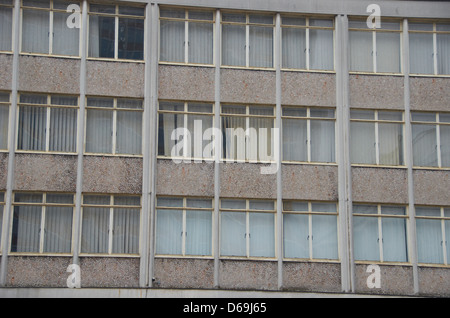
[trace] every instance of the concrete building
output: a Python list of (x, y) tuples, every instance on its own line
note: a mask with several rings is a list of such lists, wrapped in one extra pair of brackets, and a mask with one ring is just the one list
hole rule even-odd
[(0, 191), (1, 241), (0, 296), (114, 295), (126, 288), (128, 295), (226, 295), (230, 291), (247, 291), (289, 296), (338, 295), (450, 296), (450, 3), (437, 1), (372, 1), (332, 0), (235, 1), (199, 0), (125, 1), (0, 0)]

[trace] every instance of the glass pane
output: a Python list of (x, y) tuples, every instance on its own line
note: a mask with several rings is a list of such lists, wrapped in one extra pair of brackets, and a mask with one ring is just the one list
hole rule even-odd
[(250, 37), (249, 42), (249, 66), (256, 67), (273, 67), (273, 28), (269, 27), (263, 27), (251, 26), (249, 36)]
[(379, 245), (378, 226), (378, 219), (374, 217), (354, 217), (353, 231), (354, 231), (353, 239), (355, 260), (359, 260), (376, 261), (380, 261)]
[(118, 59), (124, 59), (143, 60), (144, 56), (144, 19), (121, 18), (119, 19), (118, 52)]
[(247, 237), (246, 228), (246, 213), (232, 212), (221, 212), (221, 237), (220, 241), (221, 249), (221, 256), (246, 256), (246, 235)]
[(169, 18), (173, 18), (184, 19), (185, 17), (185, 10), (183, 9), (177, 9), (173, 8), (167, 9), (162, 8), (160, 11), (160, 17)]
[(19, 203), (43, 203), (43, 196), (42, 194), (28, 193), (16, 193), (14, 196), (14, 202)]
[(283, 150), (283, 160), (290, 161), (298, 161), (305, 162), (308, 160), (307, 141), (307, 120), (287, 119), (286, 118), (282, 120)]
[(182, 218), (183, 218), (181, 210), (157, 210), (156, 238), (156, 254), (181, 255), (182, 253), (182, 246), (183, 224)]
[(109, 225), (110, 209), (106, 208), (97, 208), (83, 207), (82, 226), (81, 249), (81, 253), (108, 253), (109, 239)]
[(400, 33), (386, 32), (376, 32), (376, 45), (377, 52), (376, 56), (377, 60), (377, 72), (396, 73), (400, 73), (401, 71), (400, 37)]
[(116, 10), (115, 6), (113, 5), (108, 5), (94, 4), (90, 4), (89, 7), (89, 11), (91, 12), (100, 13), (115, 14)]
[(308, 212), (308, 204), (307, 202), (289, 201), (284, 201), (283, 204), (283, 210), (286, 211), (293, 211), (304, 212)]
[(183, 140), (183, 136), (185, 132), (184, 127), (184, 114), (173, 114), (159, 113), (158, 150), (158, 155), (167, 156), (183, 156), (188, 150), (184, 148)]
[(408, 262), (407, 247), (407, 239), (406, 220), (398, 218), (382, 218), (383, 252), (383, 260), (389, 262)]
[(183, 199), (179, 198), (167, 198), (159, 197), (157, 200), (157, 206), (160, 207), (183, 207)]
[(283, 116), (302, 117), (306, 117), (307, 115), (307, 109), (305, 108), (292, 108), (284, 107), (282, 110), (282, 114)]
[(114, 99), (112, 98), (93, 97), (89, 97), (87, 100), (87, 106), (90, 107), (98, 107), (113, 108), (114, 106)]
[(144, 17), (145, 15), (145, 8), (139, 7), (120, 6), (119, 7), (119, 14), (126, 15), (130, 15)]
[(52, 108), (51, 111), (50, 124), (49, 149), (50, 151), (71, 152), (77, 152), (77, 121), (78, 111), (77, 109), (63, 108)]
[(244, 200), (221, 200), (221, 208), (224, 209), (228, 209), (245, 210), (246, 208), (246, 201)]
[(48, 11), (31, 10), (25, 9), (22, 12), (22, 52), (33, 53), (49, 53), (49, 23), (50, 16)]
[(375, 114), (374, 111), (370, 110), (352, 110), (351, 109), (350, 114), (351, 119), (361, 119), (374, 120), (375, 116), (374, 118)]
[(417, 112), (413, 112), (412, 114), (411, 112), (412, 121), (425, 122), (436, 122), (436, 114), (434, 113), (427, 113)]
[(266, 24), (273, 24), (274, 19), (273, 16), (269, 15), (249, 15), (249, 23)]
[(0, 149), (4, 149), (4, 150), (8, 149), (8, 140), (9, 120), (9, 106), (4, 106), (0, 105)]
[(410, 73), (417, 74), (434, 74), (433, 39), (433, 34), (415, 33), (409, 33), (410, 49), (409, 48), (410, 55)]
[(106, 195), (98, 195), (100, 196), (94, 195), (84, 195), (83, 198), (83, 202), (84, 204), (95, 205), (111, 205), (111, 197)]
[(393, 206), (382, 206), (381, 209), (381, 214), (388, 215), (406, 215), (406, 209), (405, 207)]
[(382, 120), (397, 121), (402, 121), (403, 119), (403, 114), (400, 112), (383, 111), (379, 111), (378, 114), (378, 120)]
[(198, 20), (202, 20), (213, 21), (214, 17), (213, 12), (207, 11), (189, 11), (188, 13), (188, 17), (189, 19)]
[(350, 127), (351, 132), (350, 135), (350, 141), (351, 163), (370, 164), (376, 164), (375, 124), (374, 123), (358, 122), (351, 122)]
[(12, 13), (13, 9), (11, 8), (0, 7), (0, 51), (12, 51)]
[(49, 253), (71, 253), (72, 233), (73, 209), (72, 207), (47, 207), (45, 215), (45, 224), (44, 247), (44, 252)]
[(19, 108), (19, 118), (18, 139), (18, 143), (17, 148), (21, 150), (41, 151), (45, 150), (46, 146), (47, 115), (47, 108), (43, 107), (32, 107), (24, 106)]
[(310, 122), (311, 136), (311, 162), (335, 162), (335, 121), (327, 121), (313, 120)]
[(306, 20), (305, 18), (291, 17), (282, 17), (282, 24), (285, 25), (290, 25), (305, 26), (306, 24)]
[[(89, 48), (88, 57), (105, 58), (115, 58), (115, 17), (110, 17), (90, 15), (89, 18)], [(91, 7), (92, 10), (92, 4)]]
[(441, 161), (442, 167), (450, 167), (450, 125), (441, 125), (440, 128), (440, 133), (441, 153)]
[(160, 61), (177, 62), (185, 62), (185, 23), (182, 21), (170, 21), (160, 20)]
[(249, 255), (255, 257), (275, 257), (275, 239), (274, 214), (270, 213), (249, 213), (249, 238), (250, 248)]
[(212, 207), (212, 200), (208, 199), (186, 199), (186, 207), (195, 208), (204, 208), (211, 209)]
[(186, 211), (186, 231), (185, 235), (186, 245), (186, 255), (212, 255), (212, 213), (205, 211)]
[(338, 259), (338, 250), (337, 225), (337, 216), (321, 215), (312, 215), (312, 257), (315, 259)]
[(334, 70), (334, 49), (333, 34), (333, 30), (326, 30), (310, 29), (309, 33), (310, 47), (310, 69), (323, 70)]
[(61, 204), (73, 204), (74, 202), (74, 196), (70, 194), (47, 194), (46, 199), (46, 203)]
[(79, 49), (80, 29), (76, 27), (72, 28), (69, 28), (67, 22), (68, 17), (67, 13), (57, 12), (53, 12), (53, 44), (52, 53), (59, 55), (79, 56)]
[(413, 161), (414, 166), (430, 166), (434, 167), (438, 165), (437, 158), (437, 146), (436, 125), (423, 125), (415, 124), (417, 125), (412, 125)]
[(417, 219), (416, 222), (417, 239), (418, 259), (419, 263), (427, 263), (442, 264), (444, 261), (443, 256), (442, 233), (441, 220), (435, 220)]
[(114, 196), (114, 205), (118, 205), (123, 206), (123, 205), (132, 206), (140, 206), (140, 197), (138, 196)]
[(349, 44), (350, 64), (349, 69), (352, 71), (373, 72), (373, 47), (372, 32), (354, 31), (349, 31)]
[(222, 25), (222, 65), (241, 66), (246, 66), (246, 27), (241, 25)]
[(227, 13), (223, 13), (222, 16), (222, 21), (227, 22), (236, 22), (245, 23), (246, 21), (246, 15), (244, 14)]
[(119, 254), (139, 254), (139, 249), (140, 215), (140, 211), (137, 209), (121, 209), (118, 208), (114, 209), (113, 230), (113, 236), (112, 253)]
[(13, 222), (11, 248), (11, 252), (28, 252), (37, 253), (39, 252), (42, 208), (38, 206), (16, 206), (14, 209)]
[(210, 23), (189, 23), (189, 40), (188, 44), (189, 48), (189, 63), (213, 64), (213, 35), (214, 25)]
[(375, 205), (354, 205), (353, 208), (353, 213), (356, 214), (377, 214), (378, 212), (378, 207)]
[(403, 124), (387, 124), (379, 123), (379, 156), (380, 156), (379, 160), (380, 164), (389, 165), (404, 165), (403, 150)]
[(50, 8), (50, 1), (48, 0), (23, 0), (22, 2), (23, 6), (33, 7), (42, 8)]
[(285, 68), (302, 69), (306, 69), (306, 29), (288, 28), (282, 28), (282, 67)]
[(205, 132), (213, 127), (213, 116), (192, 115), (188, 115), (188, 130), (190, 133), (191, 138), (190, 141), (190, 155), (195, 158), (212, 158), (214, 153), (207, 153), (208, 145), (212, 144), (211, 143), (211, 139), (206, 138), (207, 133)]
[(298, 258), (309, 259), (309, 234), (308, 215), (287, 214), (283, 214), (283, 237), (284, 257), (289, 258)]
[(116, 152), (118, 154), (131, 154), (138, 155), (142, 153), (142, 112), (138, 112), (118, 111), (117, 114), (117, 129)]
[(89, 109), (87, 110), (86, 145), (86, 152), (95, 153), (112, 153), (112, 147), (113, 111), (106, 111)]
[(450, 34), (437, 34), (437, 60), (438, 74), (450, 74)]
[(416, 207), (415, 210), (416, 216), (438, 217), (442, 216), (441, 215), (441, 211), (440, 208), (434, 207)]
[(408, 24), (409, 30), (420, 31), (433, 31), (433, 24), (417, 23), (410, 23)]
[(250, 200), (249, 203), (249, 209), (252, 210), (264, 210), (271, 211), (275, 209), (273, 201), (262, 201)]
[(337, 207), (335, 203), (312, 203), (311, 206), (312, 211), (315, 212), (329, 212), (336, 213), (337, 211)]

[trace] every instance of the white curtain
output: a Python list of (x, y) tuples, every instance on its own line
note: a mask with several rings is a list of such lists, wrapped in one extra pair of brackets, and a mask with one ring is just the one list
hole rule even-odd
[(260, 213), (250, 212), (249, 215), (249, 231), (248, 235), (249, 245), (249, 256), (254, 257), (275, 257), (275, 228), (274, 224), (275, 220), (273, 213)]
[(312, 257), (315, 259), (338, 259), (337, 232), (337, 216), (333, 215), (311, 215), (312, 221), (312, 235), (310, 238), (312, 241)]
[(356, 260), (380, 261), (379, 246), (378, 221), (377, 217), (370, 217), (355, 216), (353, 219), (353, 235), (354, 255)]
[[(450, 34), (437, 34), (437, 46), (438, 74), (450, 74)], [(448, 28), (447, 31), (449, 30)]]
[[(189, 114), (187, 118), (188, 122), (188, 130), (191, 136), (191, 155), (196, 158), (203, 158), (204, 156), (210, 158), (212, 157), (212, 155), (204, 154), (203, 151), (206, 147), (211, 141), (209, 140), (203, 140), (203, 135), (207, 129), (212, 128), (213, 124), (213, 117), (206, 115), (199, 115)], [(201, 130), (200, 127), (200, 123), (201, 125)]]
[(88, 55), (89, 57), (104, 58), (114, 58), (115, 54), (115, 17), (108, 17), (92, 15), (89, 15), (89, 42)]
[(188, 51), (189, 61), (190, 63), (213, 64), (213, 33), (214, 27), (212, 23), (203, 23), (189, 22), (189, 39), (188, 44), (189, 46)]
[(9, 106), (6, 106), (0, 105), (0, 149), (7, 149), (8, 147), (8, 139), (9, 119)]
[[(247, 155), (247, 159), (257, 161), (266, 161), (274, 159), (274, 140), (272, 134), (272, 130), (274, 127), (274, 122), (273, 118), (254, 117), (250, 117), (246, 149)], [(257, 107), (250, 107), (250, 115), (262, 115), (273, 116), (273, 108)]]
[(334, 49), (333, 30), (309, 29), (310, 61), (309, 69), (326, 70), (334, 70)]
[[(158, 141), (158, 154), (165, 156), (171, 156), (172, 151), (177, 143), (183, 142), (183, 138), (180, 138), (178, 128), (184, 128), (184, 114), (161, 113), (159, 114)], [(160, 103), (160, 110), (175, 111), (184, 111), (184, 103)], [(175, 139), (172, 139), (172, 133), (174, 133)]]
[(23, 150), (34, 150), (36, 151), (41, 150), (41, 151), (45, 150), (46, 146), (47, 114), (47, 107), (21, 106), (19, 113), (18, 146), (17, 144), (18, 149)]
[(231, 106), (227, 105), (227, 106), (222, 107), (222, 113), (227, 114), (242, 114), (242, 117), (238, 116), (227, 116), (223, 115), (222, 120), (223, 146), (224, 146), (223, 153), (223, 159), (242, 160), (246, 159), (246, 141), (245, 132), (247, 125), (246, 126), (245, 107), (243, 106)]
[(441, 153), (441, 159), (442, 167), (450, 167), (450, 126), (446, 125), (448, 126), (441, 125), (440, 128), (440, 133)]
[(437, 146), (436, 125), (414, 124), (412, 127), (413, 151), (413, 162), (415, 166), (430, 166), (434, 167), (437, 166)]
[(108, 253), (109, 243), (109, 228), (110, 210), (109, 208), (91, 207), (83, 207), (82, 227), (81, 250), (82, 253)]
[(221, 233), (220, 237), (221, 255), (224, 256), (246, 256), (247, 254), (246, 241), (247, 237), (246, 228), (246, 213), (242, 212), (221, 212)]
[(72, 233), (73, 207), (46, 207), (45, 220), (44, 253), (71, 253)]
[(375, 123), (359, 122), (351, 122), (350, 127), (351, 132), (350, 135), (350, 143), (351, 161), (352, 163), (369, 164), (375, 164), (376, 162), (375, 127)]
[(283, 229), (284, 245), (283, 243), (284, 251), (284, 257), (289, 258), (299, 258), (308, 259), (310, 258), (309, 247), (309, 216), (301, 214), (295, 214), (285, 213), (283, 216)]
[(166, 255), (181, 255), (182, 253), (183, 217), (182, 214), (183, 214), (182, 210), (164, 210), (160, 209), (157, 210), (156, 239), (156, 253)]
[(53, 45), (52, 52), (53, 54), (62, 55), (79, 56), (79, 36), (80, 38), (79, 28), (68, 28), (67, 23), (68, 13), (54, 12), (53, 15)]
[(417, 74), (434, 74), (433, 41), (433, 35), (424, 33), (409, 33), (410, 49), (409, 48), (410, 55), (410, 73)]
[(376, 44), (377, 72), (401, 73), (401, 65), (400, 42), (400, 33), (394, 32), (376, 32)]
[(418, 261), (421, 263), (433, 263), (442, 264), (444, 260), (443, 258), (442, 237), (442, 229), (440, 220), (422, 219), (416, 219), (417, 237)]
[(246, 66), (246, 27), (242, 25), (225, 25), (225, 23), (222, 27), (222, 65), (239, 66)]
[(86, 145), (86, 152), (95, 153), (112, 153), (113, 115), (113, 111), (105, 110), (89, 109), (87, 110)]
[(11, 51), (12, 49), (12, 24), (13, 26), (12, 19), (12, 8), (10, 8), (0, 7), (0, 51)]
[(139, 254), (139, 244), (140, 222), (140, 209), (124, 208), (115, 208), (113, 214), (112, 253), (117, 254)]
[(364, 31), (349, 31), (349, 45), (350, 63), (349, 67), (350, 71), (373, 72), (373, 37), (372, 32)]
[(283, 139), (283, 160), (292, 161), (298, 161), (305, 162), (308, 160), (307, 143), (307, 120), (291, 119), (285, 118), (282, 123), (283, 129)]
[(407, 241), (406, 224), (406, 220), (402, 218), (384, 217), (382, 219), (382, 231), (383, 239), (382, 237), (383, 251), (383, 261), (400, 262), (408, 262), (407, 249)]
[(116, 153), (121, 154), (142, 154), (142, 112), (136, 111), (117, 111), (117, 130), (116, 149)]
[(288, 28), (282, 28), (282, 67), (285, 68), (302, 69), (306, 69), (306, 29)]
[(170, 21), (160, 20), (160, 61), (179, 62), (185, 62), (185, 21)]
[(24, 9), (22, 16), (23, 17), (22, 24), (22, 52), (31, 53), (49, 53), (49, 32), (50, 34), (49, 23), (50, 15), (49, 11), (45, 11), (33, 10)]
[(335, 121), (310, 120), (311, 130), (311, 146), (311, 162), (335, 162)]
[(273, 67), (273, 27), (249, 26), (249, 66), (254, 67)]
[(394, 123), (386, 124), (380, 123), (378, 128), (379, 138), (379, 157), (380, 164), (391, 165), (401, 165), (404, 163), (403, 158), (403, 124), (392, 124)]
[(15, 206), (14, 211), (11, 250), (13, 252), (29, 252), (38, 253), (40, 245), (41, 218), (42, 214), (42, 208), (39, 206)]
[(212, 212), (208, 211), (198, 210), (187, 210), (186, 213), (185, 253), (187, 255), (212, 255)]
[(67, 108), (50, 108), (50, 128), (49, 149), (50, 151), (73, 152), (77, 152), (77, 109)]

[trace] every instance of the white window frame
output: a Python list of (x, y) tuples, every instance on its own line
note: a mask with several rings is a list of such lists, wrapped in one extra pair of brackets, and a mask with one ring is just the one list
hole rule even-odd
[[(15, 21), (14, 8), (14, 2), (11, 0), (10, 0), (10, 4), (6, 4), (0, 3), (0, 7), (5, 8), (11, 8), (11, 18), (12, 24), (13, 26)], [(11, 27), (11, 40), (12, 38), (10, 45), (11, 43), (11, 50), (5, 51), (0, 51), (2, 53), (8, 53), (12, 54), (14, 49), (15, 40), (13, 27)]]
[[(4, 230), (3, 221), (4, 211), (6, 196), (5, 198), (6, 194), (4, 191), (0, 191), (0, 243), (1, 241), (2, 234)], [(2, 255), (2, 244), (0, 244), (0, 255)]]
[(6, 132), (6, 134), (7, 144), (5, 149), (0, 148), (0, 153), (4, 152), (8, 152), (10, 148), (9, 133), (9, 126), (11, 123), (11, 94), (8, 92), (6, 92), (0, 91), (0, 94), (7, 94), (9, 98), (8, 102), (0, 102), (0, 106), (3, 106), (8, 107), (8, 128)]

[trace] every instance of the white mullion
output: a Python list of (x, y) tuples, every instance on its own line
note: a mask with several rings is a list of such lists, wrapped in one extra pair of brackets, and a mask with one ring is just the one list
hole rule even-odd
[(184, 50), (185, 48), (184, 57), (184, 61), (185, 63), (189, 63), (189, 25), (188, 16), (188, 12), (189, 11), (185, 10), (185, 41)]
[(251, 235), (250, 231), (250, 227), (249, 223), (250, 219), (249, 213), (249, 200), (246, 200), (246, 239), (246, 257), (249, 258), (250, 256), (250, 235)]
[(118, 59), (118, 51), (119, 33), (119, 15), (118, 17), (119, 11), (119, 7), (117, 4), (115, 7), (116, 12), (115, 17), (115, 33), (114, 52), (114, 58), (117, 59)]
[(53, 21), (54, 17), (53, 8), (53, 3), (52, 1), (51, 6), (49, 13), (49, 20), (50, 18), (49, 25), (49, 54), (52, 54), (53, 52)]
[(39, 241), (39, 253), (43, 253), (45, 228), (46, 207), (45, 205), (46, 201), (46, 194), (43, 194), (44, 204), (41, 208), (41, 219)]
[(250, 35), (249, 16), (250, 15), (246, 14), (246, 53), (245, 51), (246, 57), (246, 67), (249, 67), (250, 63), (250, 43), (249, 39)]
[(307, 111), (307, 162), (311, 162), (311, 122), (310, 109), (308, 106)]
[(375, 118), (375, 147), (376, 163), (378, 166), (380, 162), (379, 158), (380, 154), (379, 147), (379, 128), (378, 115), (378, 111), (376, 111), (374, 112)]
[(306, 69), (309, 70), (310, 68), (310, 52), (309, 33), (309, 18), (306, 18), (306, 39), (305, 51), (306, 63)]
[(183, 198), (182, 220), (182, 225), (181, 242), (181, 246), (182, 248), (181, 253), (184, 257), (185, 256), (186, 250), (185, 243), (186, 245), (186, 198)]
[(437, 57), (437, 38), (436, 27), (436, 23), (433, 23), (433, 57), (434, 71), (434, 75), (438, 75)]
[(309, 258), (312, 259), (313, 259), (313, 249), (312, 242), (313, 238), (312, 229), (312, 203), (310, 202), (308, 202), (308, 236), (309, 254)]
[[(51, 108), (50, 106), (46, 106), (46, 120), (45, 139), (45, 151), (47, 152), (49, 151), (50, 135), (50, 126), (51, 112)], [(51, 100), (51, 96), (47, 96), (47, 105), (50, 105)]]
[[(185, 158), (192, 158), (193, 156), (193, 154), (189, 152), (191, 152), (191, 145), (188, 144), (188, 137), (187, 139), (185, 135), (183, 138), (183, 150), (182, 157)], [(183, 128), (185, 132), (188, 128), (188, 102), (185, 102), (184, 105), (183, 124)], [(190, 142), (192, 142), (192, 135), (191, 138)]]
[(378, 225), (379, 249), (380, 260), (382, 263), (384, 259), (383, 254), (383, 243), (382, 226), (382, 222), (381, 209), (381, 205), (378, 205), (378, 217), (377, 215), (378, 221)]
[[(250, 140), (251, 135), (250, 132), (250, 122), (249, 111), (249, 107), (250, 106), (246, 105), (246, 118), (245, 116), (246, 122), (244, 135), (245, 145), (245, 152), (243, 160), (246, 160), (250, 158), (249, 154), (250, 154), (252, 140)], [(256, 159), (254, 161), (256, 162), (258, 159), (258, 146), (256, 146), (257, 151), (255, 155), (256, 155)], [(249, 207), (247, 205), (247, 211)], [(236, 150), (236, 154), (237, 156), (237, 152)]]
[(110, 205), (111, 205), (109, 213), (109, 221), (108, 240), (108, 254), (112, 254), (113, 236), (113, 222), (114, 206), (113, 208), (114, 202), (113, 203), (114, 196), (111, 196), (110, 199)]
[(441, 146), (440, 129), (441, 125), (440, 124), (440, 118), (439, 113), (436, 113), (436, 140), (437, 153), (438, 167), (440, 168), (442, 167), (441, 150)]
[(441, 220), (441, 224), (442, 240), (443, 256), (444, 264), (447, 265), (448, 263), (448, 258), (446, 245), (447, 245), (446, 239), (445, 220), (443, 219), (445, 216), (443, 207), (441, 207), (440, 210), (442, 219)]
[(376, 32), (374, 31), (372, 31), (372, 36), (373, 52), (372, 56), (373, 60), (373, 66), (372, 64), (373, 70), (373, 72), (376, 73), (377, 71), (377, 49), (376, 36)]

